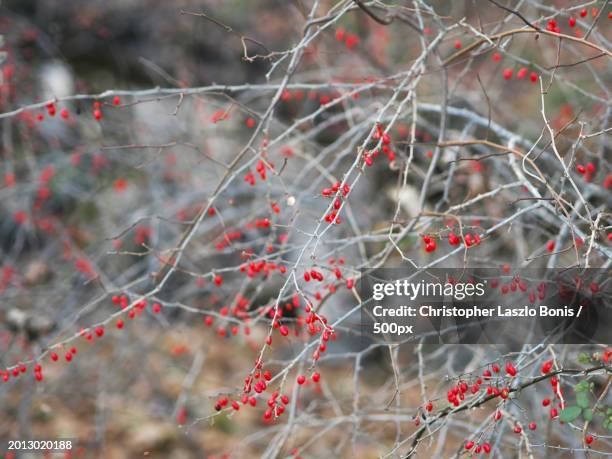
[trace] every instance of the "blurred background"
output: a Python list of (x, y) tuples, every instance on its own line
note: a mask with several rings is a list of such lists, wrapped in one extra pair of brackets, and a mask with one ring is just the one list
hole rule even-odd
[[(459, 212), (464, 230), (484, 237), (492, 226), (533, 202), (502, 154), (477, 162), (469, 158), (496, 152), (487, 146), (435, 148), (442, 126), (447, 140), (483, 139), (541, 153), (551, 144), (537, 143), (543, 131), (539, 86), (529, 81), (532, 73), (555, 81), (547, 88), (546, 107), (562, 156), (596, 167), (581, 186), (591, 207), (605, 213), (610, 204), (609, 140), (603, 134), (575, 144), (578, 134), (608, 129), (610, 61), (572, 42), (560, 51), (553, 37), (520, 35), (443, 72), (442, 61), (486, 34), (525, 26), (520, 18), (487, 2), (396, 2), (396, 12), (405, 18), (383, 26), (351, 2), (321, 1), (315, 15), (326, 28), (303, 47), (303, 55), (271, 118), (264, 118), (305, 30), (313, 1), (3, 0), (0, 4), (0, 32), (3, 50), (0, 113), (27, 108), (0, 119), (0, 370), (0, 439), (74, 439), (76, 446), (70, 453), (5, 453), (5, 457), (206, 458), (237, 457), (401, 457), (411, 444), (402, 442), (418, 429), (428, 400), (445, 407), (448, 383), (507, 355), (514, 348), (460, 345), (389, 348), (360, 339), (358, 313), (346, 316), (360, 301), (351, 283), (363, 267), (379, 263), (394, 267), (410, 260), (421, 266), (448, 254), (449, 216), (420, 220), (392, 246), (388, 237), (424, 210), (419, 204), (425, 182), (424, 208), (434, 213), (495, 189), (493, 197)], [(444, 267), (460, 267), (467, 263), (488, 267), (565, 266), (575, 261), (574, 240), (553, 215), (528, 211), (476, 249), (444, 257)], [(611, 38), (607, 2), (519, 2), (522, 12), (543, 27), (555, 17), (566, 34), (585, 33), (600, 10), (604, 12), (589, 38), (606, 49)], [(390, 123), (395, 159), (381, 155), (368, 175), (355, 172), (355, 153), (377, 121)], [(434, 445), (419, 452), (417, 457), (451, 457), (491, 411), (479, 408), (468, 421), (450, 421)], [(355, 184), (341, 219), (314, 245), (310, 239), (331, 202), (321, 197), (321, 190), (343, 180), (347, 171)], [(414, 119), (412, 102), (383, 111), (406, 71), (441, 30), (445, 35), (413, 76), (419, 119)], [(559, 450), (539, 448), (535, 457), (574, 457), (582, 442), (551, 426), (536, 443), (562, 445)], [(255, 409), (241, 400), (245, 377), (269, 370), (274, 379)], [(203, 217), (175, 272), (151, 295), (176, 255), (177, 244), (201, 213)], [(280, 303), (289, 337), (275, 329), (261, 369), (254, 368), (269, 333), (274, 303)], [(578, 202), (551, 153), (538, 163), (546, 176)], [(277, 386), (290, 399), (286, 412), (274, 420), (264, 419), (269, 397)], [(495, 430), (497, 457), (515, 457), (516, 443), (509, 428)], [(603, 229), (591, 257), (592, 267), (608, 267), (610, 244)], [(560, 360), (601, 353), (601, 345), (556, 347)], [(324, 340), (324, 321), (309, 331), (309, 301), (331, 323), (343, 319)], [(540, 409), (542, 390), (535, 388), (516, 416)], [(302, 274), (313, 269), (325, 273), (324, 284), (302, 283)], [(430, 234), (440, 242), (437, 253), (424, 252), (422, 236)], [(225, 173), (246, 144), (250, 148), (228, 181)], [(591, 59), (586, 66), (553, 69), (556, 63)], [(564, 249), (552, 259), (544, 256), (551, 239)], [(541, 349), (525, 351), (536, 375)], [(577, 221), (585, 236), (578, 248), (584, 256), (589, 225)], [(601, 438), (598, 451), (611, 455), (609, 436)], [(426, 179), (434, 153), (437, 161), (430, 184)], [(408, 160), (412, 170), (404, 184), (401, 171)], [(602, 392), (605, 376), (595, 380), (594, 394)], [(324, 356), (313, 360), (312, 353), (324, 343)], [(294, 384), (298, 373), (309, 377), (304, 386)], [(578, 17), (577, 29), (567, 26), (568, 17)], [(609, 214), (602, 217), (602, 228), (610, 228)], [(448, 105), (455, 111), (441, 124)], [(287, 274), (296, 263), (295, 283)]]

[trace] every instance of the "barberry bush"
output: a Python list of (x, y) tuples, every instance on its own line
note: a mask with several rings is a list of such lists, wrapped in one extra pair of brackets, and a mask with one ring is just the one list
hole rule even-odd
[[(393, 1), (347, 0), (156, 2), (41, 1), (3, 3), (0, 102), (0, 434), (7, 459), (22, 453), (6, 450), (8, 440), (74, 439), (72, 451), (35, 453), (49, 457), (348, 457), (603, 457), (612, 455), (612, 352), (609, 342), (565, 345), (546, 342), (499, 345), (431, 344), (419, 335), (396, 345), (371, 341), (359, 329), (363, 298), (358, 287), (365, 268), (483, 267), (498, 270), (500, 292), (533, 302), (543, 289), (519, 276), (522, 268), (609, 268), (612, 260), (610, 121), (610, 6), (607, 1)], [(577, 286), (587, 296), (610, 304), (609, 278)]]

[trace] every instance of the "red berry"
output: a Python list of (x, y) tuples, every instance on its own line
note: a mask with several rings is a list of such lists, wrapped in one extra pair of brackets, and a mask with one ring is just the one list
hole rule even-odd
[(538, 77), (537, 73), (533, 72), (531, 72), (530, 77), (530, 79), (532, 83), (536, 83), (538, 79)]
[(574, 26), (575, 28), (576, 22), (576, 18), (574, 17), (570, 17), (568, 21), (569, 26), (573, 28)]
[(102, 118), (102, 111), (99, 109), (95, 109), (93, 113), (94, 118), (98, 121), (100, 121)]
[(586, 166), (586, 171), (591, 174), (595, 173), (596, 172), (596, 168), (595, 166), (592, 162), (588, 162)]
[(351, 49), (358, 44), (360, 40), (358, 36), (354, 34), (350, 33), (349, 35), (348, 33), (345, 41), (345, 45), (347, 49)]
[(113, 104), (116, 105), (116, 106), (121, 104), (121, 101), (119, 96), (114, 96), (113, 100)]
[(548, 252), (553, 252), (555, 248), (555, 242), (556, 241), (552, 240), (547, 243), (546, 248)]
[(472, 441), (468, 441), (467, 443), (466, 441), (465, 448), (466, 450), (470, 450), (474, 445), (474, 442)]
[(507, 374), (513, 377), (516, 376), (517, 372), (517, 371), (511, 362), (507, 362), (505, 367)]
[(517, 424), (514, 428), (514, 433), (519, 434), (523, 431), (522, 430), (520, 426), (518, 425)]
[(535, 422), (531, 422), (528, 427), (529, 427), (530, 430), (536, 430), (537, 428), (537, 424)]
[(118, 319), (116, 325), (117, 329), (122, 329), (124, 325), (123, 321), (120, 319)]
[(551, 360), (549, 360), (543, 363), (541, 370), (542, 374), (546, 374), (550, 372), (553, 366), (553, 361)]
[(590, 445), (590, 443), (591, 445), (594, 439), (593, 436), (589, 434), (589, 435), (586, 436), (585, 439), (586, 444)]
[(513, 70), (510, 68), (506, 68), (503, 72), (503, 77), (506, 81), (507, 80), (511, 79), (513, 74)]
[(58, 354), (54, 352), (51, 352), (50, 357), (52, 361), (57, 361), (59, 358)]
[(315, 372), (312, 376), (312, 380), (316, 383), (318, 383), (320, 379), (320, 374), (317, 372)]
[(299, 375), (297, 378), (297, 383), (300, 385), (304, 384), (306, 380), (305, 376), (303, 375)]
[(428, 402), (426, 405), (426, 409), (429, 413), (430, 412), (433, 410), (433, 404), (432, 402)]
[(584, 8), (580, 11), (580, 16), (582, 17), (586, 17), (587, 15), (587, 10), (588, 9)]

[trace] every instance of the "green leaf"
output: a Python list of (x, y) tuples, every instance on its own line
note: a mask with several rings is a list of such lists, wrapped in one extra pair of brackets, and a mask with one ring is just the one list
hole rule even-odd
[(576, 394), (576, 401), (578, 406), (582, 408), (588, 408), (589, 406), (589, 398), (586, 392), (580, 392)]
[(562, 410), (559, 417), (560, 421), (567, 422), (571, 422), (573, 421), (580, 416), (582, 409), (578, 406), (569, 406)]
[(590, 362), (590, 358), (588, 354), (584, 352), (583, 352), (579, 354), (578, 359), (577, 359), (579, 363), (584, 364), (586, 364)]
[(593, 417), (593, 411), (590, 409), (584, 409), (582, 413), (583, 419), (586, 421), (592, 421)]
[(585, 380), (583, 380), (575, 386), (574, 390), (576, 393), (581, 392), (585, 392), (589, 390), (589, 382)]

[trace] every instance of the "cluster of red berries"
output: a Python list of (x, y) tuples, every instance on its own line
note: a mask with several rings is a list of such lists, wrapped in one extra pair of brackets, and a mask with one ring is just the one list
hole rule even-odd
[[(264, 182), (267, 177), (266, 173), (266, 169), (274, 170), (273, 164), (262, 160), (259, 160), (256, 166), (256, 170), (259, 175)], [(249, 170), (244, 177), (244, 181), (248, 183), (252, 186), (256, 184), (255, 176), (252, 171)]]
[[(257, 394), (262, 394), (268, 387), (268, 383), (273, 377), (272, 373), (268, 370), (262, 371), (263, 365), (261, 360), (257, 360), (253, 373), (245, 378), (243, 393), (241, 400), (243, 406), (257, 407), (257, 400), (256, 396), (248, 395), (253, 391)], [(264, 421), (270, 421), (274, 418), (281, 416), (285, 411), (285, 406), (289, 404), (290, 400), (286, 394), (281, 394), (276, 389), (271, 395), (267, 402), (268, 407), (263, 414)], [(240, 403), (236, 400), (230, 401), (228, 397), (224, 396), (216, 402), (214, 407), (216, 411), (220, 411), (230, 404), (235, 411), (240, 411)]]
[(579, 173), (583, 176), (585, 181), (587, 182), (591, 182), (593, 178), (597, 171), (597, 169), (594, 163), (590, 162), (589, 162), (585, 165), (578, 164), (576, 167), (578, 172)]
[[(535, 84), (538, 80), (538, 74), (532, 71), (531, 74), (525, 66), (516, 72), (516, 79), (520, 80), (525, 79), (529, 73), (529, 78), (531, 82)], [(511, 68), (507, 68), (503, 70), (503, 78), (506, 80), (510, 80), (514, 74), (514, 70)]]
[[(338, 214), (338, 212), (342, 206), (342, 202), (341, 198), (346, 198), (350, 192), (350, 188), (348, 184), (345, 183), (342, 187), (341, 194), (334, 199), (333, 208), (335, 209), (325, 215), (325, 222), (339, 224), (341, 223), (341, 218)], [(322, 191), (322, 197), (332, 197), (335, 195), (337, 195), (340, 190), (341, 186), (341, 182), (337, 182), (330, 188), (324, 188)]]
[[(231, 308), (227, 306), (224, 306), (220, 309), (219, 314), (222, 318), (228, 317), (231, 313), (232, 316), (243, 320), (244, 324), (243, 330), (245, 335), (250, 335), (250, 328), (248, 325), (250, 321), (248, 316), (249, 300), (241, 295), (237, 295), (236, 300)], [(227, 336), (227, 330), (225, 325), (222, 325), (217, 328), (217, 333), (219, 337), (223, 338)], [(213, 316), (207, 315), (204, 320), (205, 325), (209, 327), (213, 325)], [(239, 332), (239, 327), (235, 325), (230, 328), (230, 330), (232, 335), (237, 335)], [(216, 303), (216, 296), (211, 300)]]
[(231, 242), (242, 238), (242, 232), (238, 231), (233, 231), (224, 233), (220, 241), (216, 243), (215, 247), (218, 251), (222, 251), (233, 243)]
[(93, 114), (93, 115), (96, 121), (100, 121), (102, 118), (103, 117), (101, 109), (101, 104), (99, 101), (95, 101), (93, 104), (93, 109), (94, 107)]
[[(574, 29), (574, 35), (578, 38), (582, 38), (582, 33), (580, 29), (576, 28), (577, 23), (577, 19), (571, 15), (567, 21), (569, 28)], [(561, 29), (556, 19), (552, 19), (547, 22), (546, 29), (547, 31), (559, 34), (561, 33)], [(580, 11), (580, 17), (586, 17), (587, 13), (586, 7)], [(594, 18), (598, 12), (598, 8), (593, 8), (591, 12), (593, 14), (594, 12)]]
[[(341, 98), (341, 93), (337, 91), (334, 91), (328, 94), (325, 93), (321, 94), (316, 91), (312, 90), (307, 93), (307, 98), (310, 100), (318, 100), (320, 106), (324, 106), (336, 99)], [(281, 96), (281, 101), (288, 103), (294, 100), (297, 102), (301, 102), (304, 98), (304, 93), (300, 90), (293, 91), (285, 90)], [(293, 150), (289, 147), (286, 146), (282, 148), (282, 153), (284, 156), (291, 157), (293, 156)], [(358, 98), (358, 93), (352, 96), (354, 99)]]
[[(451, 390), (448, 394), (449, 401), (457, 407), (459, 404), (459, 399), (463, 401), (463, 396), (468, 390), (468, 385), (464, 382), (460, 383)], [(500, 389), (491, 385), (487, 387), (487, 394), (500, 397), (504, 400), (508, 399), (511, 390), (507, 388)], [(483, 444), (481, 449), (473, 440), (468, 440), (465, 444), (465, 450), (472, 450), (476, 445), (475, 452), (480, 453), (483, 449), (486, 454), (491, 451), (490, 444), (487, 448), (488, 443)], [(483, 379), (488, 381), (492, 379), (493, 374), (499, 374), (502, 370), (497, 363), (493, 363), (490, 369), (488, 368), (483, 371)], [(519, 372), (509, 360), (505, 365), (505, 372), (508, 377), (515, 377)], [(552, 361), (547, 361), (542, 366), (543, 375), (549, 373), (552, 368)], [(496, 410), (493, 415), (493, 419), (497, 421), (501, 420), (503, 416), (501, 410)], [(517, 422), (513, 429), (514, 433), (519, 434), (523, 432), (522, 426)], [(478, 392), (478, 386), (482, 383), (482, 379), (478, 378), (477, 382), (472, 387), (472, 393)], [(537, 423), (532, 421), (527, 426), (529, 430), (533, 431), (537, 430)], [(558, 417), (558, 410), (554, 408), (550, 412), (551, 418)], [(551, 381), (553, 387), (557, 387), (557, 379), (553, 377)], [(551, 405), (550, 399), (544, 399), (543, 406)]]
[(274, 262), (269, 262), (265, 260), (260, 260), (258, 261), (252, 261), (247, 264), (242, 264), (240, 267), (240, 271), (246, 274), (250, 279), (261, 273), (265, 279), (273, 272), (278, 269), (281, 274), (286, 274), (286, 267), (283, 265), (279, 265)]
[[(559, 400), (558, 407), (562, 409), (563, 405), (562, 399), (563, 395), (562, 387), (561, 389), (558, 378), (554, 376), (550, 378), (550, 383), (552, 388), (553, 394), (553, 398), (558, 398)], [(553, 367), (553, 360), (547, 360), (542, 364), (541, 369), (541, 373), (544, 375), (548, 374), (552, 371)], [(553, 419), (557, 417), (559, 413), (557, 407), (551, 407), (550, 412), (550, 418)], [(544, 398), (542, 401), (542, 407), (548, 407), (552, 403), (550, 398)]]
[[(21, 375), (27, 373), (27, 366), (24, 364), (19, 364), (10, 369), (0, 370), (0, 376), (4, 382), (8, 382), (12, 377), (17, 378)], [(37, 381), (41, 381), (44, 379), (42, 373), (42, 366), (37, 362), (33, 368), (34, 377)]]
[[(477, 233), (466, 233), (463, 238), (467, 248), (478, 245), (481, 243), (481, 236)], [(423, 242), (425, 243), (424, 250), (428, 253), (434, 252), (437, 248), (437, 244), (434, 236), (428, 235), (424, 235), (422, 238)], [(454, 231), (450, 231), (448, 235), (448, 241), (450, 246), (456, 246), (461, 244), (461, 239)]]
[(350, 50), (351, 49), (358, 45), (360, 41), (359, 37), (355, 34), (346, 32), (343, 27), (339, 27), (336, 31), (335, 36), (336, 41), (343, 42), (346, 48)]
[(547, 22), (546, 30), (556, 33), (560, 33), (561, 32), (560, 28), (557, 24), (557, 21), (554, 19), (552, 19)]
[(372, 152), (366, 152), (364, 155), (364, 160), (367, 166), (371, 166), (373, 163), (373, 159), (377, 157), (380, 151), (387, 156), (389, 162), (394, 161), (395, 157), (395, 153), (390, 147), (392, 140), (390, 136), (386, 131), (385, 133), (383, 127), (380, 123), (376, 123), (376, 131), (373, 136), (373, 139), (377, 141), (381, 144), (380, 149), (376, 149)]
[(452, 230), (448, 235), (448, 239), (449, 243), (451, 246), (455, 246), (460, 244), (461, 240)]
[(423, 237), (423, 241), (425, 244), (425, 251), (429, 253), (435, 251), (437, 247), (435, 240), (430, 237), (431, 236), (425, 235)]
[(303, 276), (305, 281), (308, 282), (312, 279), (321, 282), (325, 279), (322, 273), (314, 269), (309, 270), (311, 271), (305, 271)]
[[(296, 379), (296, 381), (299, 385), (303, 385), (307, 382), (306, 376), (302, 375), (298, 375)], [(318, 383), (320, 380), (320, 373), (316, 372), (314, 372), (311, 377), (311, 378), (314, 383)]]
[(473, 447), (476, 454), (480, 454), (483, 450), (485, 454), (489, 454), (492, 450), (491, 446), (489, 442), (486, 442), (481, 445), (479, 444), (474, 443), (476, 442), (470, 440), (466, 442), (465, 447), (466, 450), (471, 450)]
[(465, 234), (464, 239), (466, 247), (470, 247), (475, 246), (480, 244), (481, 240), (480, 235), (476, 233), (470, 234), (472, 233), (469, 233)]
[[(143, 311), (145, 310), (148, 304), (147, 299), (143, 299), (134, 303), (134, 307), (128, 311), (128, 318), (133, 319), (137, 316), (141, 316)], [(127, 308), (129, 304), (129, 298), (125, 295), (114, 295), (111, 299), (112, 303), (118, 306), (123, 310)], [(161, 313), (161, 305), (158, 303), (153, 303), (151, 306), (151, 311), (156, 314)], [(123, 322), (120, 318), (117, 323), (117, 328), (119, 329), (123, 328)]]
[(529, 284), (519, 277), (521, 276), (515, 275), (508, 283), (503, 283), (498, 279), (493, 279), (489, 282), (489, 286), (492, 290), (499, 287), (501, 295), (506, 295), (510, 293), (520, 292), (525, 293), (529, 290), (529, 303), (534, 303), (536, 299), (536, 290), (537, 292), (537, 297), (542, 301), (546, 296), (546, 285), (543, 281), (539, 283), (535, 291), (529, 289)]
[[(68, 352), (65, 353), (64, 357), (66, 361), (66, 362), (70, 362), (74, 359), (73, 358), (77, 353), (77, 348), (75, 347), (71, 347)], [(54, 351), (53, 350), (50, 354), (50, 359), (56, 363), (59, 359), (59, 355)]]

